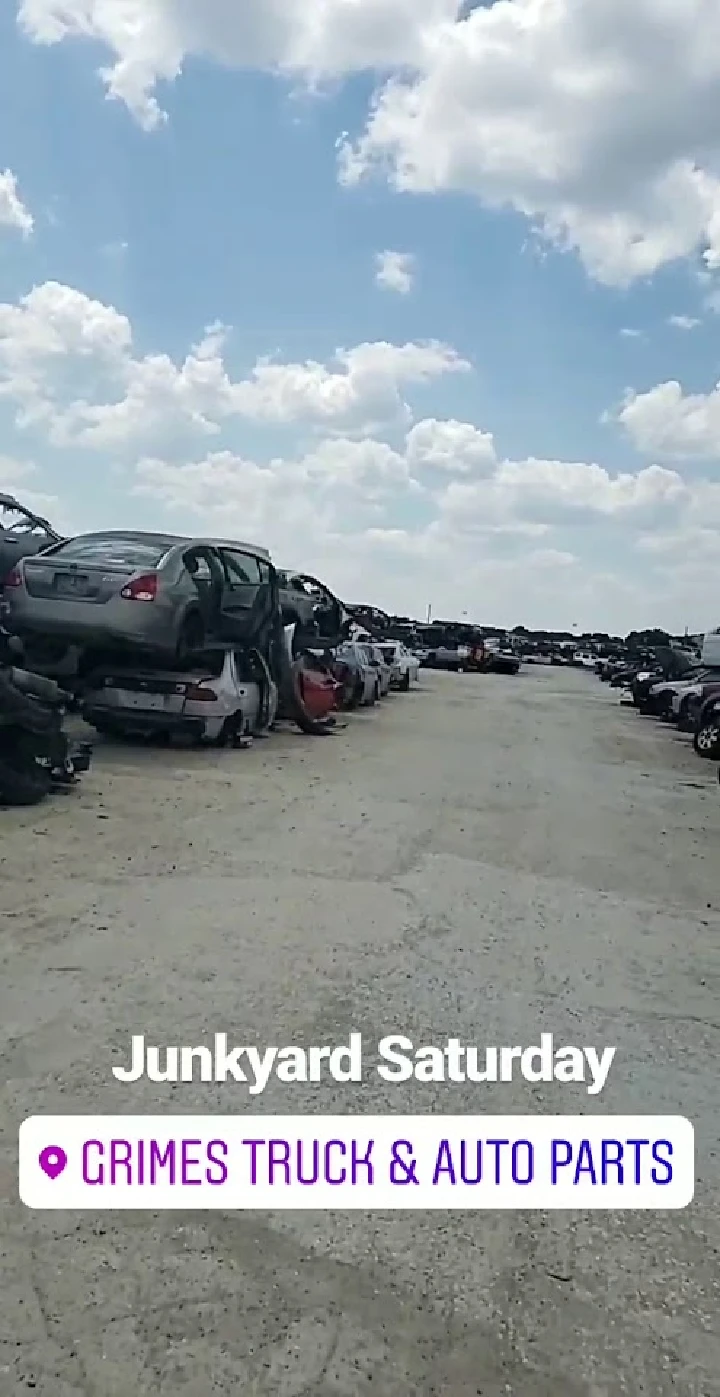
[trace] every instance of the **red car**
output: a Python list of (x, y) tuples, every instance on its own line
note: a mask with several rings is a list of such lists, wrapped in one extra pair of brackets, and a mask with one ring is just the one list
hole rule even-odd
[(311, 718), (322, 721), (338, 708), (339, 698), (343, 685), (327, 671), (315, 667), (308, 663), (296, 662), (297, 689), (305, 709)]

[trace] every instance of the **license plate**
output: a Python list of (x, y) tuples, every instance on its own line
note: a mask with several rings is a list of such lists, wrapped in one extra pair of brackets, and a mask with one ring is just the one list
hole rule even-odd
[(163, 711), (165, 706), (165, 696), (154, 694), (123, 691), (119, 693), (120, 706), (129, 709), (140, 710), (152, 712)]
[(71, 574), (56, 576), (55, 585), (57, 591), (65, 595), (83, 595), (87, 592), (88, 582), (88, 577)]

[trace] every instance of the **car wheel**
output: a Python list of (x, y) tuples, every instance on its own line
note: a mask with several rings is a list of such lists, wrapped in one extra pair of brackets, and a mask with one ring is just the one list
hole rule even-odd
[(404, 674), (398, 686), (399, 690), (406, 693), (410, 687), (410, 672), (408, 669)]
[(707, 759), (718, 759), (720, 755), (720, 715), (712, 718), (696, 731), (693, 740), (694, 751), (700, 756)]
[(681, 704), (678, 712), (677, 725), (679, 731), (684, 732), (690, 731), (692, 727), (690, 718), (689, 705), (688, 700), (684, 699)]
[(175, 656), (178, 663), (186, 663), (190, 657), (192, 653), (202, 649), (205, 641), (205, 628), (201, 617), (196, 613), (192, 613), (184, 618), (176, 643)]

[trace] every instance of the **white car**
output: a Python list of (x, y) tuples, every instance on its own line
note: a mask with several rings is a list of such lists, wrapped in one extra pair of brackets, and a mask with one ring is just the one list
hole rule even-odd
[(419, 682), (420, 660), (402, 642), (396, 641), (381, 642), (380, 648), (392, 670), (391, 686), (405, 692), (410, 688), (411, 682)]
[(278, 707), (277, 689), (269, 674), (249, 669), (250, 662), (244, 652), (217, 646), (200, 655), (191, 672), (152, 671), (121, 666), (98, 677), (98, 684), (85, 694), (82, 709), (84, 719), (99, 732), (111, 736), (185, 735), (196, 741), (218, 745), (247, 740), (270, 729), (275, 720)]

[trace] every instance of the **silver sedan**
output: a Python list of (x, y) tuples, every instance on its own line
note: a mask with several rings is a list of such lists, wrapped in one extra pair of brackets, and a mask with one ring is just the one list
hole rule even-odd
[(24, 639), (29, 654), (35, 643), (52, 643), (89, 650), (130, 649), (181, 661), (218, 636), (221, 618), (251, 626), (260, 589), (271, 580), (272, 565), (267, 549), (222, 540), (182, 537), (159, 533), (108, 531), (82, 535), (59, 543), (37, 555), (19, 560), (5, 581), (3, 607), (8, 628)]

